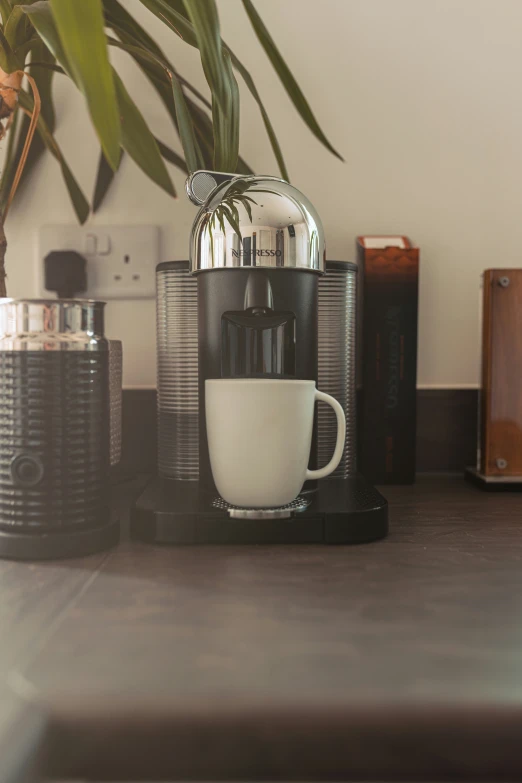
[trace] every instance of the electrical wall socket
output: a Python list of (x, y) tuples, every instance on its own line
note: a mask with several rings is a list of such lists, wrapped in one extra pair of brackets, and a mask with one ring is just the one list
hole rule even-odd
[(86, 258), (87, 290), (77, 295), (83, 298), (89, 298), (101, 300), (112, 299), (125, 299), (154, 298), (156, 285), (155, 276), (155, 268), (159, 260), (160, 229), (156, 226), (144, 225), (132, 225), (85, 227), (70, 225), (48, 225), (40, 228), (37, 257), (37, 276), (40, 294), (45, 297), (51, 293), (44, 288), (44, 260), (47, 254), (54, 250), (74, 250)]

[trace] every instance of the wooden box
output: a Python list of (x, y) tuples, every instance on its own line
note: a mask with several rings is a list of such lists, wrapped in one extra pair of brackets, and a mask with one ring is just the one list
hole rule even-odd
[(483, 281), (482, 364), (482, 381), (479, 412), (479, 441), (477, 471), (486, 479), (502, 482), (522, 481), (522, 269), (491, 269), (485, 271)]

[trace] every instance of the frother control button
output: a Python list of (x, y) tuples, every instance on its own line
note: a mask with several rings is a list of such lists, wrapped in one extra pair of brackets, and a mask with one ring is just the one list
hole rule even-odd
[(44, 467), (41, 460), (38, 456), (30, 455), (18, 455), (11, 462), (10, 470), (13, 483), (17, 486), (22, 487), (33, 487), (39, 484), (42, 480), (44, 476)]

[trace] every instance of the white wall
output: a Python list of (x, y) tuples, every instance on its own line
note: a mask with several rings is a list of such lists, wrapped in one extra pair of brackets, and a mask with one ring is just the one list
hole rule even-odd
[[(421, 248), (419, 384), (425, 386), (475, 386), (478, 376), (478, 291), (481, 270), (497, 266), (522, 266), (522, 219), (522, 2), (518, 0), (321, 0), (254, 0), (334, 145), (346, 156), (345, 165), (328, 154), (315, 140), (300, 121), (252, 33), (240, 0), (219, 0), (224, 37), (252, 71), (279, 134), (293, 182), (311, 198), (324, 220), (329, 258), (353, 259), (355, 236), (360, 233), (407, 233)], [(163, 227), (162, 259), (186, 259), (189, 229), (195, 210), (183, 197), (183, 176), (172, 170), (180, 197), (176, 202), (161, 194), (129, 160), (95, 223), (151, 222)], [(38, 226), (50, 222), (70, 222), (74, 220), (55, 160), (47, 158), (9, 216), (9, 294), (16, 296), (33, 296), (34, 243)], [(127, 386), (154, 385), (154, 302), (111, 302), (108, 312), (109, 333), (125, 340), (125, 382)], [(79, 96), (57, 75), (56, 100), (59, 118), (58, 138), (76, 174), (90, 196), (97, 160), (97, 146)], [(278, 173), (260, 119), (250, 96), (243, 91), (242, 153), (258, 172)], [(143, 20), (183, 73), (204, 88), (197, 53), (176, 39), (135, 0), (123, 0), (127, 8)], [(176, 141), (158, 100), (134, 66), (119, 51), (114, 61), (158, 135), (176, 147)]]

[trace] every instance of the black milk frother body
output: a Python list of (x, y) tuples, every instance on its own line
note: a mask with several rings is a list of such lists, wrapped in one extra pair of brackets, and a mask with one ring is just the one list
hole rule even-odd
[[(81, 556), (112, 545), (119, 539), (119, 525), (111, 519), (109, 488), (111, 456), (111, 440), (115, 462), (119, 457), (120, 444), (118, 428), (111, 425), (110, 342), (104, 336), (104, 303), (78, 300), (16, 300), (2, 299), (0, 306), (0, 557), (35, 559)], [(115, 366), (121, 366), (121, 347), (115, 358)], [(112, 408), (118, 408), (118, 396), (112, 393)]]

